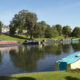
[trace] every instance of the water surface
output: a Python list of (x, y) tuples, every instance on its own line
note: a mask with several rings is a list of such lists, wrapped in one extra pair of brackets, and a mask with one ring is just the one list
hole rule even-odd
[(37, 46), (24, 46), (24, 45), (9, 47), (0, 47), (0, 76), (11, 75), (11, 74), (26, 73), (36, 72), (51, 71), (55, 71), (55, 65), (56, 61), (69, 55), (74, 53), (75, 51), (79, 51), (80, 49), (80, 43), (76, 43), (74, 44), (65, 44), (67, 45), (60, 44), (56, 44), (44, 46), (39, 45)]

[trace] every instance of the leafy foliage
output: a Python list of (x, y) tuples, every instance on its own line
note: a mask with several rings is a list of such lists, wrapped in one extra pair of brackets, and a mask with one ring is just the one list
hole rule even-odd
[(10, 27), (9, 25), (10, 29), (10, 33), (12, 34), (15, 34), (17, 30), (18, 35), (19, 34), (21, 34), (26, 27), (25, 26), (26, 16), (28, 12), (27, 10), (23, 10), (21, 11), (17, 14), (15, 14), (11, 22), (10, 23)]
[[(33, 37), (36, 38), (53, 38), (61, 36), (65, 37), (63, 36), (67, 37), (71, 36), (76, 37), (80, 37), (80, 28), (78, 27), (74, 28), (73, 32), (71, 28), (71, 27), (67, 25), (62, 28), (63, 27), (59, 24), (57, 24), (51, 27), (50, 25), (49, 25), (44, 21), (37, 22), (38, 19), (36, 14), (28, 11), (29, 10), (22, 10), (17, 14), (15, 14), (11, 22), (10, 23), (9, 28), (10, 26), (10, 34), (13, 35), (17, 33), (18, 34), (23, 34), (26, 30), (26, 32), (29, 38), (30, 36), (31, 40)], [(1, 32), (2, 24), (0, 21), (0, 34)]]
[(62, 30), (64, 36), (65, 34), (66, 38), (68, 35), (69, 37), (71, 33), (71, 29), (70, 26), (66, 25), (67, 26), (64, 26)]
[(80, 37), (80, 28), (79, 27), (75, 27), (72, 33), (72, 36), (75, 37)]
[(3, 24), (0, 20), (0, 35), (2, 31)]
[(53, 26), (52, 29), (53, 38), (57, 37), (58, 35), (59, 37), (59, 34), (56, 28), (56, 27)]
[(59, 24), (55, 25), (55, 26), (59, 34), (60, 37), (62, 34), (62, 26)]
[(34, 28), (37, 22), (37, 15), (34, 13), (29, 13), (31, 12), (27, 13), (26, 20), (27, 32), (29, 36), (30, 34), (30, 39), (32, 39), (34, 32)]
[(49, 26), (48, 25), (45, 31), (45, 37), (48, 38), (52, 38), (53, 36), (53, 31), (51, 27)]

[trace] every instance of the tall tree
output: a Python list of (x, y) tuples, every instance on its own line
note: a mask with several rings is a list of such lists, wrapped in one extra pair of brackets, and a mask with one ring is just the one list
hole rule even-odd
[(45, 31), (45, 37), (48, 38), (52, 38), (53, 36), (53, 32), (52, 28), (48, 25)]
[(62, 26), (59, 24), (55, 25), (55, 26), (59, 34), (60, 37), (62, 34)]
[(33, 36), (37, 38), (41, 38), (45, 37), (45, 31), (47, 27), (48, 25), (49, 27), (48, 23), (47, 25), (45, 21), (40, 21), (42, 22), (37, 22), (35, 26), (34, 27), (34, 35)]
[[(10, 24), (10, 33), (15, 33), (17, 31), (20, 35), (26, 27), (25, 26), (26, 16), (28, 12), (27, 10), (22, 10), (17, 14), (15, 14)], [(13, 31), (14, 30), (16, 31)]]
[(3, 24), (0, 20), (0, 35), (2, 31)]
[(29, 12), (28, 14), (27, 12), (26, 20), (27, 32), (29, 36), (30, 34), (30, 39), (32, 39), (34, 32), (34, 28), (37, 22), (37, 15), (34, 13)]
[(10, 30), (10, 32), (9, 30), (10, 35), (14, 35), (16, 32), (16, 28), (14, 24), (12, 23), (11, 22), (9, 26)]
[(40, 21), (42, 22), (39, 22), (41, 33), (41, 37), (45, 37), (45, 31), (48, 25), (48, 23), (47, 25), (45, 21)]
[(56, 27), (52, 26), (52, 33), (53, 31), (52, 35), (53, 33), (53, 38), (60, 36), (59, 35), (58, 31), (57, 31)]
[(72, 36), (75, 37), (80, 37), (80, 28), (79, 27), (75, 27), (72, 32)]
[(33, 37), (37, 38), (41, 38), (42, 37), (41, 34), (42, 36), (41, 25), (39, 23), (35, 23), (37, 24), (34, 26), (34, 30)]
[(67, 26), (64, 26), (62, 30), (63, 34), (65, 37), (70, 36), (71, 32), (71, 30), (70, 26), (66, 25)]

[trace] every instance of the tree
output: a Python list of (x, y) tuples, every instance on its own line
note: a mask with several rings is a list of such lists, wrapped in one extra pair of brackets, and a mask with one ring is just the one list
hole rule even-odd
[(53, 36), (53, 32), (52, 28), (48, 25), (45, 31), (45, 37), (48, 38), (52, 38)]
[(16, 32), (16, 26), (15, 28), (14, 24), (10, 23), (9, 27), (10, 29), (9, 33), (11, 34), (9, 35), (14, 35)]
[[(19, 34), (23, 33), (23, 30), (27, 28), (25, 26), (26, 16), (28, 12), (27, 10), (22, 10), (17, 14), (15, 14), (11, 22), (10, 23), (10, 33), (13, 34), (11, 33), (15, 34), (16, 30)], [(14, 30), (14, 31), (13, 32), (13, 30)]]
[(48, 26), (50, 25), (47, 25), (45, 21), (40, 21), (42, 22), (37, 22), (35, 26), (34, 27), (34, 32), (33, 37), (37, 38), (41, 38), (45, 37), (45, 31), (47, 27)]
[(41, 34), (40, 33), (40, 37), (43, 37), (41, 38), (45, 37), (45, 31), (48, 25), (48, 23), (47, 25), (45, 21), (40, 21), (42, 22), (39, 22)]
[(36, 23), (35, 27), (34, 25), (34, 30), (33, 37), (38, 38), (40, 38), (42, 33), (40, 32), (42, 32), (41, 29), (41, 25), (38, 23)]
[(64, 26), (62, 30), (63, 34), (65, 37), (70, 36), (71, 32), (71, 30), (70, 26), (66, 25), (67, 26)]
[(58, 31), (57, 31), (56, 27), (52, 26), (52, 32), (53, 38), (60, 36), (59, 35)]
[(26, 18), (26, 20), (27, 32), (30, 37), (30, 39), (32, 39), (34, 32), (34, 28), (37, 22), (37, 15), (34, 13), (28, 12)]
[(22, 31), (26, 29), (27, 30), (25, 23), (26, 25), (26, 18), (28, 11), (29, 10), (22, 10), (18, 13), (17, 17), (17, 21), (18, 31), (19, 34), (24, 32)]
[(62, 34), (62, 26), (59, 24), (55, 25), (55, 26), (59, 34), (60, 37)]
[(72, 32), (72, 36), (75, 37), (80, 37), (80, 28), (79, 27), (75, 27), (73, 31)]
[(2, 31), (3, 24), (0, 20), (0, 35)]

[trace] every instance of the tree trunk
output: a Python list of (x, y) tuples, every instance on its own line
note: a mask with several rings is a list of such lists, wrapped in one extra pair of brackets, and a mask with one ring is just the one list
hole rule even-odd
[(32, 32), (31, 30), (30, 39), (32, 39)]

